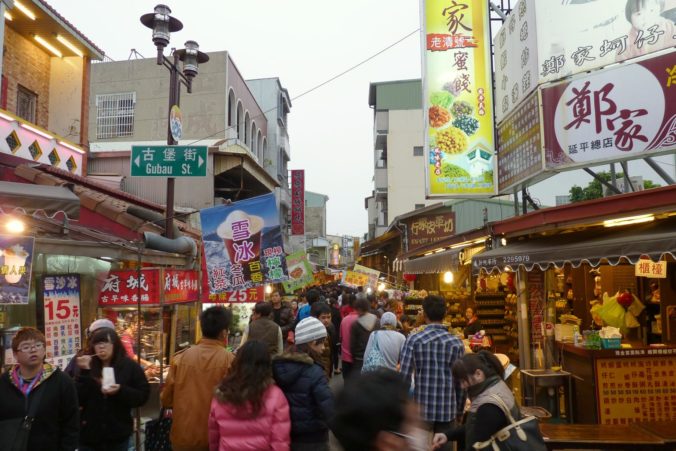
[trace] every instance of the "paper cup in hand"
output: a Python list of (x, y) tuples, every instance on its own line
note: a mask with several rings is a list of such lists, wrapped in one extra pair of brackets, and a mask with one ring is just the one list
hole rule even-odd
[(102, 383), (102, 387), (106, 389), (110, 388), (112, 385), (116, 384), (114, 370), (114, 368), (110, 367), (104, 367), (102, 370), (102, 374), (103, 378)]

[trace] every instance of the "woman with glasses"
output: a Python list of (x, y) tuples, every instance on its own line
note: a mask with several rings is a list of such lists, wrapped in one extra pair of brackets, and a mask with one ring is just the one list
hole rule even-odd
[[(80, 451), (127, 451), (133, 430), (133, 421), (130, 409), (142, 406), (149, 397), (149, 385), (140, 365), (128, 357), (118, 334), (111, 328), (103, 328), (95, 331), (90, 338), (89, 353), (78, 358), (78, 365), (81, 371), (76, 380), (80, 404), (82, 411), (81, 416)], [(114, 380), (109, 377), (112, 372)]]
[[(72, 380), (56, 367), (44, 362), (46, 351), (46, 340), (44, 335), (36, 328), (26, 327), (19, 330), (12, 340), (12, 352), (17, 363), (0, 377), (0, 449), (24, 449), (31, 451), (46, 450), (50, 449), (62, 451), (75, 450), (78, 444), (78, 405), (75, 387)], [(33, 418), (30, 429), (26, 432), (27, 446), (21, 448), (22, 436), (19, 431), (26, 417)]]

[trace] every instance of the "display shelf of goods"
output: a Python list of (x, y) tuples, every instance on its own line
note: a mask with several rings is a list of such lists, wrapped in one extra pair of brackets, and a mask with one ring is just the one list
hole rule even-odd
[(505, 309), (493, 308), (478, 308), (477, 311), (478, 316), (483, 317), (497, 316), (504, 317), (505, 313)]

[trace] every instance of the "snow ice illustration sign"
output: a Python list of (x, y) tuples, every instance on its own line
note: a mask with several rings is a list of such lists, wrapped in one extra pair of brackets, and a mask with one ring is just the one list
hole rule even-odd
[(210, 294), (218, 294), (230, 291), (244, 289), (268, 283), (280, 282), (288, 279), (286, 259), (284, 252), (278, 211), (275, 198), (272, 193), (234, 203), (201, 210), (200, 214)]

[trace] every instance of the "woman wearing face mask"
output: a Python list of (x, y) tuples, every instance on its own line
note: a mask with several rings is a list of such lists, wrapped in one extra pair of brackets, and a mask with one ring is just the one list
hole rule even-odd
[(290, 347), (280, 356), (276, 357), (273, 363), (273, 373), (275, 381), (286, 397), (289, 404), (291, 421), (291, 451), (328, 451), (328, 421), (333, 415), (334, 407), (332, 394), (321, 363), (321, 358), (327, 331), (325, 326), (317, 318), (309, 317), (299, 322), (295, 331), (295, 346)]
[[(141, 407), (149, 397), (149, 385), (141, 367), (128, 357), (119, 336), (113, 329), (103, 328), (95, 331), (90, 338), (89, 354), (76, 358), (81, 371), (76, 381), (81, 411), (80, 451), (127, 451), (133, 430), (132, 408)], [(113, 370), (115, 381), (111, 385), (103, 376), (104, 371), (109, 372), (108, 367)]]
[(519, 410), (512, 393), (503, 380), (504, 369), (498, 358), (489, 351), (482, 350), (475, 354), (467, 354), (453, 364), (452, 371), (453, 377), (467, 393), (471, 402), (465, 423), (444, 433), (435, 434), (433, 441), (434, 449), (437, 449), (449, 441), (455, 441), (464, 442), (464, 451), (471, 451), (474, 443), (489, 440), (491, 436), (509, 424), (507, 418), (497, 402), (492, 396), (498, 396), (510, 410), (514, 418), (520, 418)]

